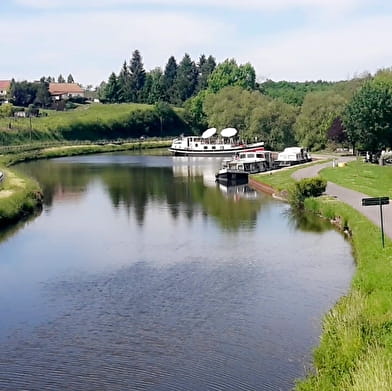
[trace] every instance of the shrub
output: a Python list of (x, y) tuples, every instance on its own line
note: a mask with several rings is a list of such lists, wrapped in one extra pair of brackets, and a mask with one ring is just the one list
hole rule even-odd
[(316, 178), (309, 178), (303, 179), (297, 182), (290, 187), (288, 191), (288, 200), (291, 206), (295, 209), (303, 209), (305, 199), (311, 197), (317, 197), (323, 194), (326, 188), (327, 182), (323, 179), (318, 177)]

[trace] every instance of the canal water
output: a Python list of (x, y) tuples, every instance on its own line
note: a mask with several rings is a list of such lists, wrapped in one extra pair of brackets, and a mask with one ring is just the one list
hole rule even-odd
[(16, 168), (41, 182), (45, 196), (42, 212), (18, 225), (0, 233), (0, 390), (168, 390), (291, 390), (296, 379), (305, 375), (310, 367), (312, 350), (319, 342), (321, 316), (347, 291), (353, 272), (353, 260), (349, 243), (326, 222), (305, 216), (299, 219), (292, 216), (287, 205), (244, 186), (226, 189), (214, 183), (214, 174), (220, 162), (215, 159), (133, 155), (124, 153), (54, 159), (21, 164)]

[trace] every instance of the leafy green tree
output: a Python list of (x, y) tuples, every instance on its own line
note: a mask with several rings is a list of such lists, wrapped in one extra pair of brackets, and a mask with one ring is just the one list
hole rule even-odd
[(297, 116), (298, 109), (294, 106), (283, 102), (265, 97), (260, 97), (260, 104), (256, 105), (251, 114), (249, 123), (248, 138), (252, 139), (263, 140), (268, 147), (273, 150), (282, 150), (286, 147), (294, 144), (295, 140), (294, 135), (294, 126)]
[(73, 74), (69, 74), (67, 78), (67, 83), (75, 83), (74, 80), (73, 76), (71, 75)]
[(381, 81), (369, 82), (360, 90), (356, 93), (344, 112), (343, 121), (346, 131), (349, 140), (354, 147), (359, 144), (365, 149), (374, 150), (391, 146), (392, 140), (392, 91), (389, 85)]
[(114, 72), (112, 72), (105, 87), (104, 94), (104, 100), (111, 103), (115, 103), (119, 102), (120, 92), (120, 88), (117, 77)]
[(3, 118), (12, 117), (13, 113), (13, 105), (9, 103), (4, 104), (0, 105), (0, 118)]
[(60, 83), (65, 83), (65, 80), (63, 76), (62, 75), (61, 73), (58, 77), (57, 82)]
[(141, 100), (142, 92), (144, 85), (146, 77), (146, 73), (144, 69), (144, 66), (142, 62), (142, 58), (139, 51), (135, 50), (132, 55), (130, 62), (129, 68), (130, 72), (131, 100), (133, 102), (140, 102)]
[(226, 59), (225, 61), (217, 66), (210, 76), (208, 80), (208, 89), (215, 93), (225, 87), (230, 86), (238, 86), (250, 90), (255, 90), (255, 82), (256, 76), (254, 68), (248, 63), (243, 65), (238, 66), (234, 59)]
[(25, 81), (20, 82), (16, 82), (12, 79), (10, 89), (10, 101), (16, 106), (20, 106), (27, 107), (34, 102), (37, 92), (37, 86), (33, 83)]
[(328, 131), (336, 118), (341, 116), (347, 103), (346, 99), (333, 91), (326, 90), (328, 91), (312, 92), (307, 94), (296, 122), (295, 127), (296, 140), (303, 146), (312, 150), (318, 150), (323, 149), (327, 145)]
[(172, 103), (175, 101), (176, 97), (176, 93), (174, 84), (177, 76), (177, 72), (178, 66), (176, 60), (174, 56), (171, 56), (168, 60), (168, 61), (165, 67), (164, 74), (164, 78), (163, 82), (166, 94), (166, 99), (164, 99), (170, 103)]
[(207, 94), (208, 94), (207, 90), (201, 90), (197, 95), (187, 100), (184, 105), (185, 113), (185, 117), (186, 121), (190, 124), (193, 130), (198, 132), (204, 129), (208, 126), (208, 122), (207, 115), (204, 113), (203, 106)]
[(176, 98), (175, 96), (176, 103), (180, 104), (189, 98), (194, 94), (196, 88), (198, 75), (197, 72), (197, 67), (188, 54), (185, 54), (178, 67), (176, 77), (174, 83), (174, 88), (176, 92)]

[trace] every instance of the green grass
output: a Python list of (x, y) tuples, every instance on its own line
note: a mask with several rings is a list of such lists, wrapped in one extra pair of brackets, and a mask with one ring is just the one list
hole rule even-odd
[[(274, 171), (270, 171), (266, 173), (262, 174), (258, 174), (252, 175), (252, 178), (260, 182), (267, 184), (271, 186), (275, 189), (280, 192), (286, 190), (293, 184), (296, 182), (291, 176), (294, 172), (305, 167), (301, 164), (300, 166), (296, 166), (289, 168), (282, 169)], [(327, 159), (315, 162), (306, 165), (306, 167), (323, 163), (329, 160)]]
[(358, 160), (349, 163), (344, 167), (326, 168), (321, 171), (320, 175), (327, 180), (348, 188), (355, 190), (368, 195), (376, 197), (381, 196), (388, 196), (392, 198), (392, 166), (379, 166), (374, 164), (364, 163)]
[(4, 226), (14, 222), (25, 216), (26, 216), (33, 212), (37, 207), (41, 205), (42, 195), (39, 185), (31, 179), (20, 175), (16, 175), (13, 171), (0, 166), (0, 170), (5, 173), (5, 179), (0, 184), (0, 226)]
[(165, 134), (173, 136), (190, 130), (188, 125), (183, 118), (184, 109), (176, 108), (165, 114), (164, 118), (159, 117), (153, 105), (123, 103), (125, 104), (96, 104), (82, 105), (73, 110), (61, 112), (50, 110), (44, 110), (42, 114), (48, 114), (35, 118), (0, 118), (0, 145), (10, 145), (49, 141), (51, 142), (69, 140), (111, 140), (119, 138), (127, 139), (132, 138), (138, 138), (142, 135), (150, 137), (161, 137)]
[(325, 197), (315, 199), (311, 198), (306, 200), (305, 205), (308, 210), (322, 215), (329, 218), (337, 218), (343, 224), (348, 226), (352, 233), (352, 242), (357, 264), (357, 268), (349, 294), (341, 299), (337, 304), (326, 316), (323, 323), (323, 332), (320, 344), (314, 353), (315, 365), (315, 373), (310, 374), (306, 379), (299, 382), (296, 388), (301, 391), (320, 390), (364, 391), (373, 390), (392, 390), (392, 241), (387, 238), (385, 249), (381, 248), (380, 230), (357, 211), (339, 201)]

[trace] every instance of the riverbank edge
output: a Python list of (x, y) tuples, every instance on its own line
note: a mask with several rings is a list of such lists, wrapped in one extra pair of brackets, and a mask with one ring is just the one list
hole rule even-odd
[[(0, 169), (4, 174), (4, 178), (0, 185), (0, 227), (4, 227), (12, 225), (25, 218), (42, 208), (43, 192), (39, 184), (31, 178), (25, 177), (8, 168), (15, 164), (26, 161), (89, 154), (114, 152), (120, 151), (162, 148), (170, 146), (171, 142), (166, 141), (138, 141), (121, 144), (108, 144), (102, 145), (94, 144), (61, 146), (52, 148), (45, 148), (37, 150), (4, 155), (0, 156)], [(5, 196), (1, 196), (2, 190), (9, 193)]]
[[(392, 273), (391, 269), (392, 249), (392, 242), (386, 238), (386, 247), (382, 250), (380, 242), (380, 230), (363, 215), (346, 204), (332, 197), (322, 196), (323, 197), (305, 199), (305, 211), (327, 219), (346, 235), (351, 243), (356, 264), (356, 270), (348, 293), (338, 300), (332, 309), (323, 317), (320, 343), (315, 349), (313, 355), (314, 370), (296, 382), (296, 391), (331, 390), (350, 391), (392, 389)], [(262, 178), (251, 179), (251, 186), (257, 181), (256, 188), (273, 195), (278, 192), (271, 186), (262, 183)]]

